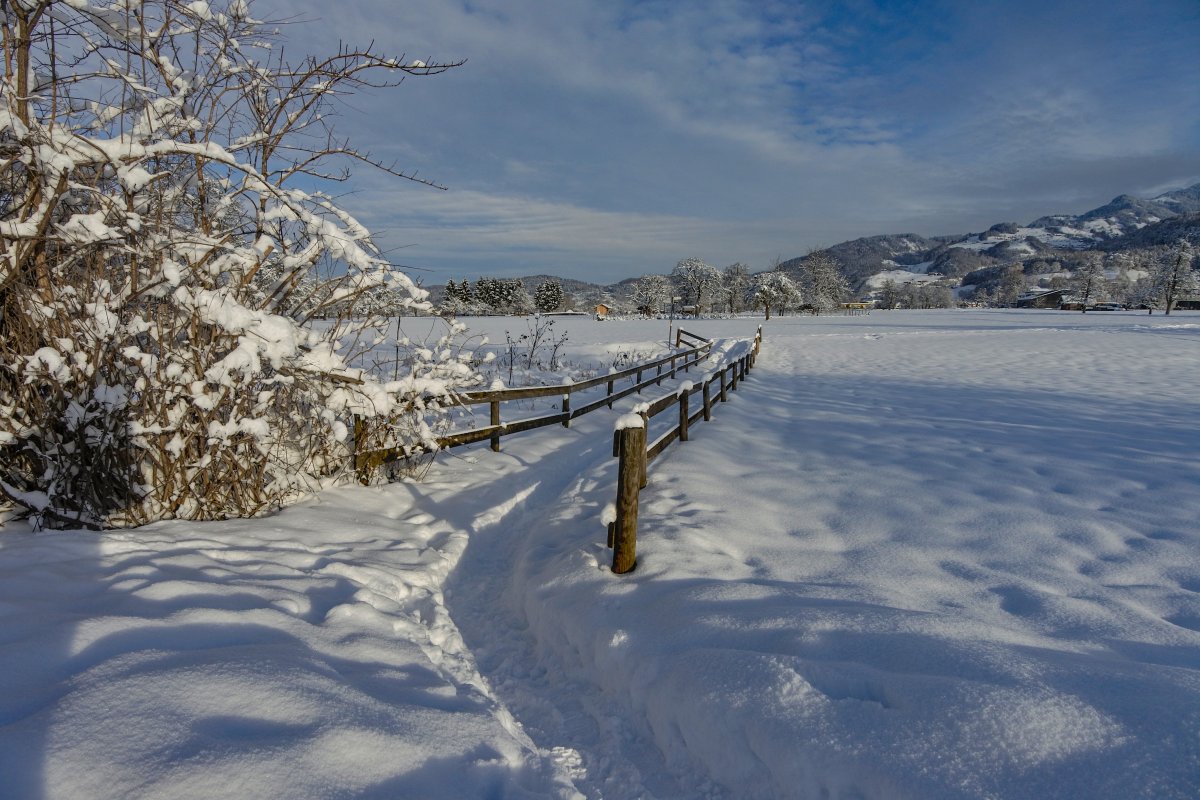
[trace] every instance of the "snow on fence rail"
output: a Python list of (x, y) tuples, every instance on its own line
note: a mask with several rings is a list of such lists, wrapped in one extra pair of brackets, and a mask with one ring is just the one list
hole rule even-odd
[[(647, 485), (647, 466), (674, 441), (688, 441), (690, 425), (700, 420), (711, 421), (712, 385), (719, 382), (718, 400), (726, 401), (727, 390), (736, 390), (739, 382), (747, 376), (753, 366), (762, 343), (762, 329), (760, 325), (749, 352), (724, 364), (697, 385), (685, 382), (676, 392), (640, 406), (634, 413), (624, 415), (618, 420), (614, 434), (614, 457), (619, 457), (617, 495), (613, 517), (608, 523), (608, 546), (613, 549), (612, 571), (620, 575), (636, 568), (636, 533), (640, 489)], [(678, 407), (678, 423), (652, 443), (647, 442), (649, 419), (673, 407)], [(698, 393), (702, 395), (701, 407), (694, 412), (690, 412), (690, 397)]]
[[(450, 448), (490, 439), (492, 451), (499, 451), (501, 437), (558, 423), (567, 428), (571, 420), (605, 406), (611, 408), (615, 401), (676, 375), (681, 370), (686, 371), (707, 357), (713, 345), (712, 341), (680, 329), (676, 337), (675, 348), (682, 347), (685, 336), (693, 345), (658, 359), (584, 381), (568, 384), (470, 392), (459, 395), (458, 402), (465, 406), (488, 404), (490, 408), (490, 422), (488, 426), (448, 434), (437, 439), (440, 448)], [(384, 465), (405, 459), (414, 454), (399, 448), (370, 448), (368, 444), (368, 427), (366, 422), (356, 417), (354, 421), (354, 441), (353, 464), (360, 483), (368, 484), (375, 470)], [(561, 396), (561, 410), (557, 413), (507, 422), (501, 422), (501, 403), (549, 396)], [(606, 394), (573, 409), (570, 396), (606, 383)], [(633, 385), (616, 391), (616, 381), (634, 375)], [(643, 377), (653, 371), (652, 377)]]

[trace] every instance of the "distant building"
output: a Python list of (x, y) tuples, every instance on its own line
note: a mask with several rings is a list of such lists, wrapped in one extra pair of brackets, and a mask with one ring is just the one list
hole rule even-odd
[(1029, 293), (1021, 296), (1016, 299), (1014, 306), (1018, 308), (1030, 308), (1059, 309), (1068, 301), (1065, 290), (1058, 289)]

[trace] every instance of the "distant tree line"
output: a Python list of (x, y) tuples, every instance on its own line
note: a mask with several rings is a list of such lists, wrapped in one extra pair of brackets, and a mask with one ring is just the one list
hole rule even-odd
[(943, 283), (921, 283), (913, 282), (901, 284), (889, 279), (884, 282), (879, 290), (877, 300), (879, 307), (886, 309), (924, 309), (953, 308), (956, 304), (953, 290)]
[(562, 309), (567, 302), (567, 297), (560, 282), (553, 280), (544, 281), (537, 286), (531, 298), (522, 280), (481, 277), (472, 285), (466, 278), (459, 282), (450, 279), (446, 285), (444, 299), (440, 307), (443, 313), (454, 315), (484, 314), (527, 315), (535, 312), (548, 313)]
[(634, 282), (631, 293), (632, 304), (643, 314), (656, 315), (673, 309), (690, 313), (738, 313), (750, 309), (761, 309), (766, 316), (803, 310), (815, 313), (827, 312), (840, 307), (851, 293), (836, 258), (824, 251), (814, 251), (801, 262), (799, 278), (793, 278), (782, 268), (780, 259), (775, 259), (768, 271), (753, 275), (745, 264), (738, 262), (720, 270), (693, 256), (679, 261), (670, 276), (646, 275)]
[(1035, 291), (1064, 291), (1069, 303), (1079, 305), (1083, 311), (1097, 303), (1114, 302), (1128, 307), (1171, 312), (1181, 300), (1190, 299), (1200, 291), (1200, 274), (1197, 270), (1197, 244), (1187, 239), (1179, 239), (1175, 243), (1105, 253), (1098, 251), (1067, 253), (1055, 258), (1038, 257), (1007, 265), (980, 270), (964, 277), (963, 284), (975, 286), (972, 299), (996, 306), (1016, 305), (1022, 296)]

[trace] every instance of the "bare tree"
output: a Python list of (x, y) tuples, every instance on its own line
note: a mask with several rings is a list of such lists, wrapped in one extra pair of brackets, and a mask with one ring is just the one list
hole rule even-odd
[(695, 306), (697, 310), (712, 303), (721, 290), (721, 275), (716, 269), (698, 258), (687, 258), (680, 261), (672, 272), (671, 279), (677, 290), (683, 298), (683, 303)]
[(1082, 313), (1086, 313), (1088, 304), (1104, 293), (1107, 280), (1101, 255), (1094, 253), (1085, 254), (1082, 262), (1073, 275), (1070, 284), (1073, 292), (1081, 304)]
[(997, 291), (996, 299), (1001, 305), (1010, 306), (1014, 305), (1025, 288), (1024, 273), (1020, 264), (1012, 264), (1005, 268), (1000, 284)]
[(748, 267), (739, 261), (725, 268), (722, 274), (723, 288), (729, 312), (735, 314), (742, 309), (742, 305), (752, 281)]
[(801, 292), (795, 284), (787, 275), (780, 271), (773, 271), (756, 275), (752, 300), (756, 307), (764, 308), (765, 319), (769, 320), (773, 308), (781, 312), (800, 303), (802, 298)]
[(659, 275), (647, 275), (640, 278), (633, 284), (631, 298), (636, 307), (645, 313), (655, 314), (662, 310), (669, 302), (672, 295), (672, 284), (666, 277)]
[(849, 293), (849, 287), (840, 270), (840, 263), (828, 251), (818, 250), (807, 255), (801, 263), (805, 293), (816, 312), (829, 311), (839, 307)]
[(1162, 302), (1165, 314), (1170, 314), (1179, 297), (1195, 292), (1200, 285), (1194, 266), (1196, 257), (1195, 250), (1187, 240), (1180, 240), (1159, 255), (1155, 263), (1151, 278), (1154, 296)]

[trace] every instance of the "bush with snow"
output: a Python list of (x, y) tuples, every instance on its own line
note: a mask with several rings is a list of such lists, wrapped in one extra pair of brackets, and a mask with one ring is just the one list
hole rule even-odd
[(6, 54), (0, 127), (0, 490), (48, 525), (101, 527), (139, 524), (163, 518), (215, 518), (264, 512), (346, 469), (352, 416), (366, 419), (374, 439), (415, 451), (432, 445), (437, 411), (476, 378), (450, 327), (443, 341), (405, 348), (404, 367), (387, 380), (347, 365), (345, 350), (376, 324), (372, 312), (426, 309), (425, 292), (380, 256), (367, 230), (313, 186), (345, 176), (336, 161), (371, 161), (334, 137), (324, 115), (334, 98), (364, 86), (393, 86), (405, 75), (432, 75), (453, 66), (385, 58), (367, 50), (340, 49), (333, 55), (289, 65), (245, 0), (215, 3), (174, 0), (13, 0), (2, 9)]

